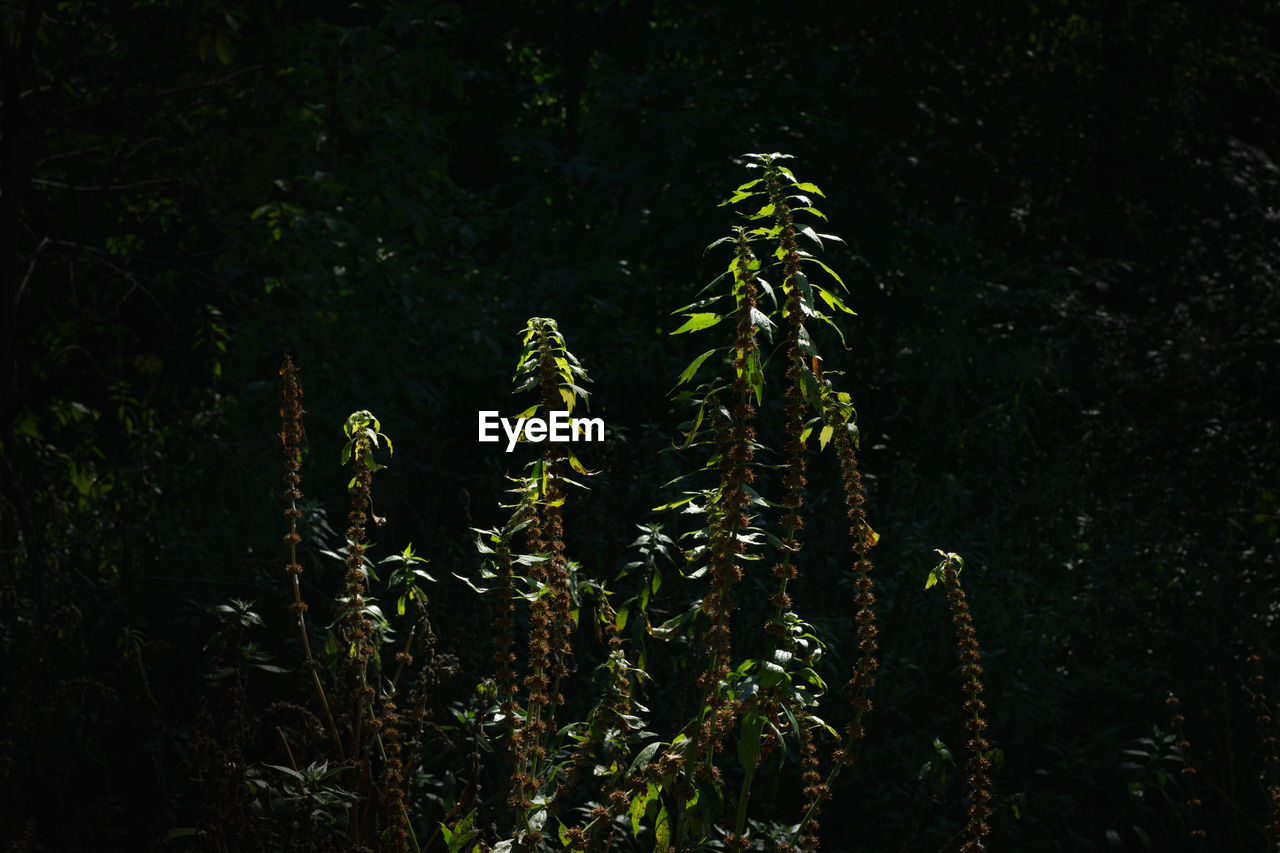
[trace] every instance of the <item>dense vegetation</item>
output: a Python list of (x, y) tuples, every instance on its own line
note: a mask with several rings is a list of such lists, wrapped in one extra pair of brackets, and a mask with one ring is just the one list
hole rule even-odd
[[(665, 838), (693, 849), (961, 850), (1189, 849), (1280, 850), (1280, 750), (1276, 746), (1280, 532), (1280, 11), (1274, 3), (1106, 0), (1007, 7), (957, 2), (796, 4), (587, 0), (446, 3), (25, 2), (0, 6), (0, 834), (7, 849), (467, 849), (469, 844), (653, 850)], [(609, 427), (603, 444), (518, 446), (476, 442), (477, 411), (514, 415), (533, 404), (586, 406)], [(822, 209), (784, 222), (788, 191)], [(771, 169), (783, 195), (747, 183)]]

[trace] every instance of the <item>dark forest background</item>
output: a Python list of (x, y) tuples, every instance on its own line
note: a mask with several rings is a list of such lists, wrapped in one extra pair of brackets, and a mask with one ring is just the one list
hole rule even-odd
[[(553, 317), (592, 377), (592, 411), (610, 427), (610, 441), (579, 452), (600, 473), (568, 507), (570, 556), (605, 579), (629, 560), (637, 523), (680, 521), (650, 510), (676, 496), (660, 486), (690, 464), (667, 449), (689, 411), (666, 395), (703, 342), (669, 336), (681, 307), (725, 265), (702, 249), (736, 221), (719, 203), (744, 179), (743, 152), (789, 152), (796, 174), (823, 187), (831, 229), (849, 241), (824, 255), (849, 285), (846, 350), (827, 340), (827, 370), (840, 370), (858, 408), (880, 606), (882, 666), (862, 760), (842, 777), (825, 825), (829, 849), (948, 850), (963, 819), (962, 794), (961, 716), (945, 601), (922, 588), (936, 548), (961, 552), (988, 678), (989, 736), (999, 747), (994, 850), (1188, 849), (1185, 761), (1194, 764), (1206, 850), (1264, 850), (1267, 728), (1249, 704), (1250, 650), (1276, 694), (1280, 546), (1280, 6), (1271, 2), (688, 2), (589, 0), (490, 2), (26, 2), (4, 3), (0, 98), (0, 841), (19, 849), (177, 849), (200, 806), (188, 767), (197, 708), (219, 695), (205, 643), (220, 627), (212, 608), (235, 598), (256, 601), (262, 658), (292, 673), (255, 671), (256, 702), (299, 692), (284, 562), (278, 368), (290, 352), (302, 370), (310, 445), (302, 475), (313, 531), (342, 530), (342, 422), (353, 409), (373, 410), (397, 447), (373, 494), (386, 552), (411, 542), (432, 561), (431, 616), (442, 647), (460, 658), (450, 695), (464, 696), (488, 674), (483, 604), (452, 573), (475, 575), (470, 528), (497, 524), (506, 479), (525, 458), (475, 441), (477, 409), (520, 410), (510, 384), (526, 317)], [(852, 625), (835, 476), (813, 474), (797, 608), (827, 633), (834, 673), (850, 665)], [(301, 579), (314, 612), (338, 592), (342, 566), (317, 555)], [(1180, 696), (1189, 751), (1170, 738), (1168, 690)], [(437, 790), (448, 768), (426, 768), (425, 790)]]

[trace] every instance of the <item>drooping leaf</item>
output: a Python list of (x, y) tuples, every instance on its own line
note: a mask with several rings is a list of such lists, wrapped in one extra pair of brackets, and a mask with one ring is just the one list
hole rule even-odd
[(748, 774), (753, 772), (759, 759), (761, 750), (761, 734), (764, 723), (764, 717), (757, 711), (753, 710), (744, 715), (739, 735), (738, 750), (738, 755), (741, 765)]
[(628, 815), (630, 819), (633, 836), (638, 838), (642, 829), (644, 814), (650, 802), (657, 798), (658, 792), (656, 785), (650, 783), (645, 790), (636, 795), (629, 804)]
[(818, 264), (821, 267), (838, 282), (843, 289), (848, 293), (848, 289), (841, 277), (824, 262), (819, 259), (813, 257), (802, 253), (802, 259)]
[(706, 352), (695, 358), (681, 373), (677, 383), (677, 387), (689, 381), (696, 373), (700, 366), (717, 351), (713, 349)]
[(769, 341), (772, 342), (772, 337), (773, 323), (765, 314), (754, 307), (750, 308), (750, 318), (753, 326), (764, 330)]
[(824, 289), (814, 284), (814, 289), (823, 300), (832, 308), (856, 316), (856, 312), (850, 309), (835, 295)]
[(799, 232), (814, 242), (821, 248), (825, 249), (822, 241), (812, 227), (806, 225), (799, 228)]
[(654, 849), (655, 853), (667, 853), (670, 847), (670, 838), (671, 834), (670, 819), (664, 804), (660, 809), (659, 813), (655, 822), (655, 844)]

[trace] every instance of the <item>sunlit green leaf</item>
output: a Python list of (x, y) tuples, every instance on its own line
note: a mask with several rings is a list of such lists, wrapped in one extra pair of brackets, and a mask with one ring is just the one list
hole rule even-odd
[(677, 383), (677, 387), (692, 379), (700, 367), (716, 350), (712, 349), (695, 358), (682, 372)]
[(715, 325), (722, 321), (723, 317), (721, 315), (713, 313), (696, 313), (688, 315), (689, 319), (684, 324), (669, 334), (674, 335), (694, 331), (698, 331)]

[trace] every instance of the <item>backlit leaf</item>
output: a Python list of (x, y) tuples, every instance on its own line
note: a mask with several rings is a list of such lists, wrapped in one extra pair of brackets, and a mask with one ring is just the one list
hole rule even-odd
[(702, 354), (693, 360), (680, 375), (677, 383), (677, 387), (693, 378), (697, 371), (707, 358), (714, 354), (716, 350), (713, 349)]
[(685, 323), (670, 334), (674, 335), (694, 331), (698, 331), (715, 325), (722, 321), (723, 317), (721, 315), (713, 313), (695, 313), (687, 315), (689, 318)]

